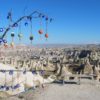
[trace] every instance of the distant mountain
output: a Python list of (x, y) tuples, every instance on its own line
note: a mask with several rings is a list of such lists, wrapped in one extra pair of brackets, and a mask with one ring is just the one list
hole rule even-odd
[(67, 48), (80, 47), (100, 47), (100, 44), (36, 44), (33, 46), (37, 47), (46, 48), (44, 47), (49, 48)]

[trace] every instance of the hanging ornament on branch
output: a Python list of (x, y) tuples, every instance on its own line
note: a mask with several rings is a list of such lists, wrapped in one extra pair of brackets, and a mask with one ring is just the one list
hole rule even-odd
[(27, 26), (28, 26), (28, 22), (25, 22), (24, 25)]
[(20, 22), (19, 29), (19, 34), (18, 35), (19, 41), (21, 44), (21, 40), (23, 36), (23, 35), (21, 31), (21, 24)]
[(29, 38), (31, 42), (31, 46), (34, 38), (32, 32), (32, 27), (33, 29), (32, 22), (32, 17), (29, 18), (31, 24), (30, 27), (30, 37)]
[(12, 21), (12, 12), (10, 12), (12, 11), (8, 12), (7, 19), (11, 21)]
[(15, 36), (14, 32), (11, 33), (12, 41), (13, 43), (14, 41), (14, 36)]
[[(41, 35), (43, 34), (42, 25), (42, 14), (39, 15), (40, 21), (40, 30), (37, 32)], [(39, 37), (41, 38), (41, 36)]]
[(29, 17), (25, 18), (25, 22), (24, 25), (27, 26), (28, 26), (28, 22), (29, 18), (27, 18)]
[(14, 46), (14, 42), (11, 42), (10, 44), (13, 49)]
[[(27, 26), (28, 26), (28, 18), (25, 18), (25, 20), (24, 25)], [(24, 15), (25, 16), (26, 16), (27, 6), (26, 6), (23, 11)]]
[[(8, 12), (7, 18), (9, 22), (9, 26), (11, 26), (12, 22), (12, 8), (11, 11)], [(14, 27), (13, 25), (12, 27)]]
[[(38, 32), (40, 35), (41, 36), (44, 32), (42, 29), (42, 20), (44, 19), (46, 22), (46, 31), (44, 35), (44, 36), (46, 39), (47, 40), (49, 36), (48, 33), (48, 22), (52, 22), (53, 19), (48, 17), (48, 16), (37, 11), (33, 11), (31, 14), (27, 15), (25, 15), (21, 17), (17, 20), (14, 22), (12, 19), (12, 11), (8, 12), (7, 18), (9, 22), (9, 25), (8, 26), (4, 31), (3, 28), (0, 28), (0, 32), (4, 32), (3, 33), (1, 37), (1, 39), (4, 39), (8, 31), (12, 30), (11, 29), (16, 27), (20, 25), (18, 24), (23, 21), (24, 20), (25, 20), (24, 25), (27, 26), (31, 23), (30, 27), (31, 29), (30, 28), (30, 33), (29, 40), (31, 41), (31, 45), (34, 38), (34, 35), (31, 33), (33, 33), (32, 30), (32, 19), (35, 18), (39, 18), (40, 22), (40, 30), (39, 28)], [(12, 39), (11, 46), (14, 46), (14, 40), (15, 34), (13, 31), (11, 34)], [(18, 36), (20, 42), (21, 38), (22, 40), (23, 35), (20, 31), (17, 36)], [(0, 40), (0, 43), (4, 41)]]
[(45, 18), (45, 15), (42, 15), (42, 18)]
[(47, 17), (45, 18), (46, 22), (48, 22), (49, 18)]
[(46, 32), (45, 37), (47, 41), (48, 37), (48, 17), (46, 17), (45, 21), (46, 19)]
[(32, 34), (31, 34), (29, 38), (31, 42), (31, 44), (32, 46), (32, 42), (34, 38)]
[(45, 37), (47, 40), (48, 38), (48, 34), (46, 32)]
[(43, 34), (43, 30), (41, 29), (38, 31), (40, 35)]
[(11, 44), (10, 44), (13, 49), (14, 46), (14, 41), (15, 33), (13, 31), (11, 34), (12, 40)]
[(18, 34), (19, 41), (21, 41), (21, 40), (23, 36), (23, 34), (21, 33)]

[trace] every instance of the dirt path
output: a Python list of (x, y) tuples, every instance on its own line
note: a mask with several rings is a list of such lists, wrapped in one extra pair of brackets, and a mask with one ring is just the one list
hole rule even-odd
[(12, 97), (8, 99), (8, 98), (5, 100), (100, 100), (100, 85), (98, 86), (97, 86), (93, 84), (89, 84), (84, 82), (85, 83), (80, 85), (74, 84), (64, 84), (66, 85), (58, 84), (54, 84), (56, 83), (51, 84), (43, 89), (32, 90), (20, 95), (21, 96)]
[(99, 88), (95, 86), (91, 85), (85, 85), (87, 84), (83, 85), (77, 85), (71, 84), (70, 86), (69, 84), (62, 86), (57, 85), (59, 84), (51, 84), (49, 88), (48, 87), (47, 91), (45, 91), (41, 94), (38, 96), (37, 100), (100, 100), (100, 86)]

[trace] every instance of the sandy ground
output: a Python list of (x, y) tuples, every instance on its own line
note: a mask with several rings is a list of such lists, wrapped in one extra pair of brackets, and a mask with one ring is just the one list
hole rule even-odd
[(63, 84), (65, 85), (55, 83), (51, 84), (50, 84), (43, 89), (41, 89), (31, 90), (25, 93), (21, 94), (18, 96), (13, 97), (5, 99), (1, 99), (4, 100), (100, 100), (100, 83), (99, 86), (95, 85), (92, 81), (92, 83), (88, 80), (89, 81), (85, 80), (83, 80), (81, 85), (73, 84)]

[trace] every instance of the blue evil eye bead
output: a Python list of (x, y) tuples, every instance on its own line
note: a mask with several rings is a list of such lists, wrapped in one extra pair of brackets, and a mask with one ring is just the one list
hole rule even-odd
[(7, 92), (10, 88), (11, 87), (6, 86), (6, 90)]
[(3, 38), (3, 43), (7, 43), (8, 42), (4, 39)]
[(36, 74), (36, 70), (35, 72), (33, 69), (32, 74)]
[(24, 72), (23, 70), (23, 74), (26, 74), (26, 69)]
[(40, 75), (44, 75), (44, 71), (39, 72), (42, 74)]
[(47, 16), (45, 20), (46, 20), (47, 22), (48, 18)]
[(13, 75), (13, 70), (11, 70), (10, 72), (9, 70), (9, 75)]
[(33, 19), (31, 18), (33, 17), (29, 16), (26, 18), (31, 21)]
[(11, 15), (12, 16), (11, 12), (8, 12), (7, 19), (10, 19)]
[(3, 28), (0, 28), (0, 32), (3, 32)]
[(7, 16), (7, 19), (9, 19), (9, 16)]
[(13, 89), (16, 89), (20, 87), (20, 85), (18, 84), (14, 86)]
[(12, 15), (11, 12), (8, 12), (8, 16), (10, 17)]
[(31, 16), (27, 16), (27, 19), (31, 18), (29, 17)]
[(19, 24), (15, 23), (14, 22), (13, 27), (18, 27), (18, 25)]
[(28, 22), (25, 22), (24, 25), (27, 26), (28, 26)]
[(5, 88), (5, 84), (4, 87), (2, 84), (1, 89), (4, 89)]
[(0, 89), (4, 89), (4, 86), (0, 86)]
[(42, 19), (43, 18), (46, 16), (42, 15)]

